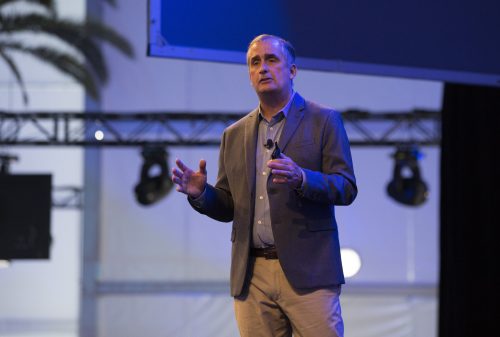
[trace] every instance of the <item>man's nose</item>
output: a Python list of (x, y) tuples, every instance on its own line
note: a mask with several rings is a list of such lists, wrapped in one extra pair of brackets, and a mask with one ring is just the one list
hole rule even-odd
[(268, 68), (266, 63), (264, 62), (263, 62), (260, 67), (259, 72), (259, 73), (263, 74), (261, 73), (265, 73), (268, 72)]

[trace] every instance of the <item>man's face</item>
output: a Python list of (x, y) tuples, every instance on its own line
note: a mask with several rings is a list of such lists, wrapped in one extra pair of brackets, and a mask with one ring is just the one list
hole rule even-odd
[(290, 92), (292, 88), (292, 80), (296, 74), (296, 68), (295, 64), (289, 64), (284, 50), (279, 41), (272, 39), (267, 39), (258, 41), (250, 46), (247, 55), (250, 79), (251, 83), (257, 94), (274, 92), (280, 94)]

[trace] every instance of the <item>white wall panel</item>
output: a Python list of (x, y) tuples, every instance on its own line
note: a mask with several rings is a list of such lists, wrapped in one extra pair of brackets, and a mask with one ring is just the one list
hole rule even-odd
[(100, 299), (99, 308), (101, 314), (99, 324), (98, 337), (119, 336), (126, 337), (147, 336), (170, 337), (211, 337), (215, 336), (226, 337), (232, 337), (237, 336), (236, 324), (232, 310), (232, 299), (226, 296), (196, 295), (163, 295), (147, 297), (123, 297), (119, 298), (113, 297)]
[(345, 323), (345, 336), (356, 337), (394, 337), (437, 336), (436, 324), (437, 304), (435, 299), (426, 297), (417, 298), (402, 296), (364, 296), (354, 295), (348, 296), (344, 295), (341, 301)]

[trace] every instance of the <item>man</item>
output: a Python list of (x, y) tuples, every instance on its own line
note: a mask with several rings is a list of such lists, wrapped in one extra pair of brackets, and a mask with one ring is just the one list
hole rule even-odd
[(357, 191), (348, 140), (339, 113), (305, 100), (293, 90), (293, 80), (297, 73), (294, 49), (290, 43), (276, 36), (262, 35), (257, 37), (248, 45), (247, 62), (251, 83), (259, 99), (259, 107), (226, 129), (221, 140), (218, 177), (214, 186), (207, 183), (205, 160), (200, 161), (197, 173), (177, 159), (172, 178), (179, 191), (188, 195), (188, 200), (195, 210), (219, 221), (233, 221), (232, 234), (231, 294), (235, 299), (235, 312), (240, 334), (244, 337), (292, 336), (301, 337), (343, 336), (343, 327), (339, 299), (341, 285), (344, 281), (341, 263), (337, 224), (334, 215), (334, 205), (348, 205), (355, 199)]

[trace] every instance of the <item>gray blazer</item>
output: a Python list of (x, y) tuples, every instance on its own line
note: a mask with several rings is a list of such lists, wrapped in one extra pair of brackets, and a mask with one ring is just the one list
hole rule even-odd
[[(297, 93), (294, 98), (278, 143), (281, 150), (304, 170), (307, 182), (303, 191), (299, 192), (284, 184), (274, 184), (270, 178), (267, 185), (273, 233), (280, 263), (287, 278), (293, 287), (302, 289), (333, 285), (344, 283), (340, 254), (337, 223), (335, 218), (334, 205), (347, 205), (353, 202), (357, 194), (357, 190), (348, 139), (339, 113), (305, 100)], [(231, 295), (238, 296), (242, 291), (249, 266), (249, 251), (251, 244), (255, 194), (255, 159), (259, 118), (257, 108), (225, 130), (221, 142), (218, 177), (215, 186), (206, 185), (204, 203), (197, 204), (189, 200), (194, 209), (214, 219), (226, 222), (233, 221), (232, 229)]]

